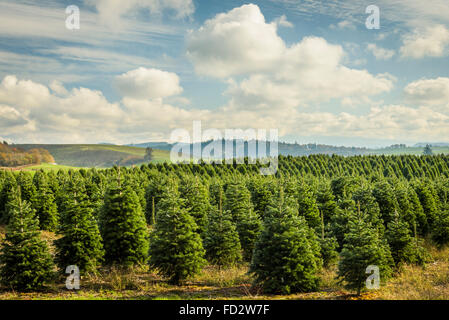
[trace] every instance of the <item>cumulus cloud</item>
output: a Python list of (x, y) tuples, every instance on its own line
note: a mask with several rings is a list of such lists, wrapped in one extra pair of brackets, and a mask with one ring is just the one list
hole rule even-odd
[(123, 96), (132, 97), (136, 99), (150, 99), (163, 98), (180, 94), (183, 90), (179, 83), (179, 78), (176, 73), (167, 72), (156, 69), (148, 69), (142, 67), (128, 72), (116, 77), (116, 85), (120, 92)]
[(449, 111), (449, 78), (445, 77), (441, 77), (433, 79), (423, 79), (413, 82), (409, 84), (404, 88), (404, 92), (407, 100), (417, 105), (421, 105), (432, 106), (438, 110)]
[(283, 41), (277, 34), (277, 23), (268, 24), (257, 5), (249, 4), (234, 9), (226, 13), (222, 13), (207, 21), (200, 28), (189, 35), (187, 45), (187, 56), (193, 61), (197, 73), (213, 77), (224, 78), (235, 75), (272, 69), (277, 63), (285, 50), (285, 45)]
[[(52, 143), (83, 143), (103, 141), (109, 141), (117, 143), (128, 143), (132, 141), (147, 141), (151, 138), (158, 139), (168, 139), (172, 130), (178, 128), (191, 128), (193, 120), (202, 120), (204, 128), (224, 129), (229, 128), (279, 128), (280, 135), (299, 134), (306, 137), (315, 135), (330, 136), (376, 138), (380, 136), (393, 139), (435, 139), (449, 134), (449, 116), (430, 107), (411, 108), (404, 106), (396, 106), (372, 107), (368, 113), (357, 115), (341, 112), (337, 113), (299, 110), (295, 108), (286, 108), (281, 112), (276, 108), (262, 108), (258, 109), (244, 108), (234, 100), (217, 110), (195, 109), (178, 107), (167, 103), (162, 99), (138, 99), (126, 96), (119, 102), (109, 102), (101, 92), (83, 88), (72, 89), (63, 97), (48, 92), (48, 88), (41, 84), (25, 80), (19, 80), (14, 76), (6, 76), (0, 84), (0, 125), (2, 129), (2, 136), (17, 143), (21, 142)], [(23, 101), (34, 102), (32, 106)]]
[(371, 44), (373, 43), (367, 45), (367, 50), (371, 52), (375, 57), (378, 60), (388, 60), (392, 58), (395, 54), (395, 51), (393, 50), (386, 49), (379, 47), (375, 44)]
[[(266, 22), (264, 17), (257, 5), (245, 5), (225, 13), (222, 13), (207, 21), (197, 30), (191, 33), (188, 39), (188, 54), (198, 73), (219, 78), (232, 78), (227, 93), (231, 99), (230, 107), (237, 109), (243, 108), (252, 110), (272, 108), (282, 109), (293, 108), (312, 102), (327, 101), (352, 96), (368, 96), (390, 91), (393, 87), (394, 79), (388, 75), (372, 75), (368, 71), (349, 68), (343, 65), (345, 53), (341, 46), (328, 43), (325, 39), (317, 37), (306, 37), (298, 43), (287, 46), (277, 33), (276, 24)], [(245, 75), (244, 79), (239, 81), (234, 78), (239, 75)]]
[(449, 38), (449, 30), (443, 25), (429, 26), (421, 30), (416, 30), (411, 34), (404, 36), (402, 47), (400, 48), (401, 56), (405, 58), (411, 58), (418, 59), (426, 57), (441, 57), (448, 54)]

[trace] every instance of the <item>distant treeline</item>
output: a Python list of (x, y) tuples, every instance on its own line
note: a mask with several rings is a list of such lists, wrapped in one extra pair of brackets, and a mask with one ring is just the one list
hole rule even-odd
[(48, 151), (44, 149), (38, 148), (27, 150), (8, 145), (6, 142), (0, 143), (0, 167), (14, 167), (26, 165), (45, 163), (51, 163), (55, 162), (53, 157)]

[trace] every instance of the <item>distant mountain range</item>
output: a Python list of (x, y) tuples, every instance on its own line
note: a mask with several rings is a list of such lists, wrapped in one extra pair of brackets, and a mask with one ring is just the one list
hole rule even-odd
[[(339, 146), (335, 146), (320, 144), (302, 144), (304, 145), (281, 142), (278, 142), (278, 148), (279, 154), (295, 156), (305, 156), (315, 154), (332, 154), (348, 156), (353, 155), (358, 155), (369, 154), (372, 150), (367, 148)], [(229, 140), (221, 140), (222, 148), (222, 154), (225, 154), (225, 146), (228, 141), (229, 145), (232, 141), (234, 151), (232, 155), (226, 155), (226, 158), (236, 156), (236, 146), (238, 142), (242, 143), (243, 141), (244, 156), (255, 157), (260, 154), (258, 148), (259, 143), (256, 143), (256, 150), (250, 150), (249, 145), (257, 141), (253, 141)], [(147, 142), (149, 143), (131, 144), (126, 146), (145, 148), (150, 147), (150, 148), (169, 151), (176, 145), (165, 142)], [(199, 146), (200, 142), (192, 144), (178, 144), (183, 146), (185, 150), (190, 148), (190, 154), (193, 154), (194, 148)], [(203, 150), (212, 142), (212, 141), (201, 142), (201, 150)], [(265, 153), (261, 153), (270, 155), (270, 143), (267, 141)]]
[(427, 145), (431, 145), (433, 147), (448, 147), (449, 145), (449, 143), (418, 143), (413, 146), (415, 147), (425, 147)]

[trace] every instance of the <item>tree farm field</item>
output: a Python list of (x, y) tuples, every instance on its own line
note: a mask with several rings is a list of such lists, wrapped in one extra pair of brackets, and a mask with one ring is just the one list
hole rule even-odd
[[(447, 203), (449, 191), (449, 155), (420, 156), (410, 155), (344, 157), (340, 156), (314, 155), (305, 157), (279, 156), (279, 169), (275, 175), (260, 176), (261, 163), (207, 164), (146, 163), (139, 166), (92, 169), (87, 168), (27, 171), (0, 170), (0, 299), (318, 299), (332, 300), (449, 299), (449, 213)], [(379, 288), (370, 288), (366, 268), (375, 266), (379, 272)], [(70, 265), (78, 274), (66, 272)], [(72, 279), (77, 279), (79, 287), (74, 287)]]

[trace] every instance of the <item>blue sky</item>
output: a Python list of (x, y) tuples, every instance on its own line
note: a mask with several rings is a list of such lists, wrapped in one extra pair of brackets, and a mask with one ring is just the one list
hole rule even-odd
[[(4, 1), (0, 2), (0, 138), (19, 143), (87, 143), (110, 142), (119, 144), (169, 140), (172, 131), (179, 128), (191, 130), (193, 121), (201, 120), (203, 128), (230, 129), (234, 128), (279, 129), (280, 140), (375, 147), (396, 143), (449, 142), (449, 6), (446, 0), (379, 0), (375, 1), (345, 0), (326, 1), (294, 0), (225, 1), (211, 0), (102, 0), (56, 1)], [(80, 30), (70, 30), (65, 27), (66, 9), (71, 4), (80, 8)], [(365, 25), (367, 6), (375, 4), (380, 10), (380, 29), (368, 30)]]

